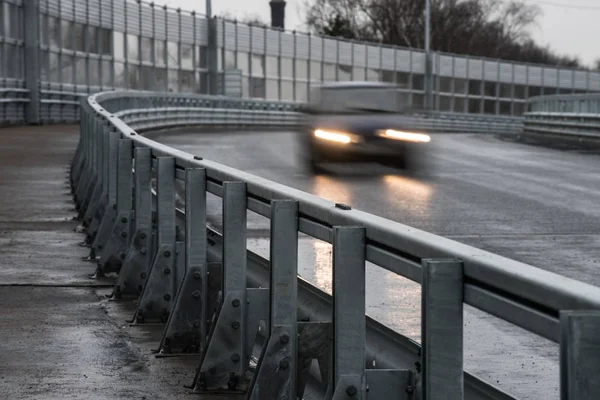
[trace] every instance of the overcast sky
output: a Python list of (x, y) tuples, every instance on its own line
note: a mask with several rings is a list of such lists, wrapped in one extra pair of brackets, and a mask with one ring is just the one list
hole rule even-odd
[[(525, 0), (526, 3), (539, 5), (543, 9), (543, 14), (538, 21), (538, 27), (534, 29), (533, 34), (538, 43), (547, 44), (560, 53), (579, 57), (585, 63), (589, 65), (596, 59), (600, 57), (600, 47), (597, 42), (600, 37), (600, 0)], [(212, 0), (213, 14), (229, 13), (240, 18), (246, 15), (258, 16), (266, 22), (270, 22), (270, 15), (269, 0)], [(304, 30), (304, 0), (287, 0), (286, 13), (286, 29)], [(195, 10), (204, 14), (206, 0), (154, 0), (158, 4), (163, 4), (188, 10)]]

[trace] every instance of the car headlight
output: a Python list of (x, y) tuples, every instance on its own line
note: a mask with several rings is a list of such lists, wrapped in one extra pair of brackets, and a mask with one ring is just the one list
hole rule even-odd
[(320, 139), (336, 142), (344, 144), (354, 143), (358, 143), (360, 141), (360, 137), (346, 132), (333, 131), (329, 130), (316, 129), (314, 132), (314, 136)]
[(382, 130), (376, 132), (378, 136), (390, 139), (397, 140), (426, 143), (432, 141), (429, 135), (421, 133), (416, 133), (396, 130), (390, 129)]

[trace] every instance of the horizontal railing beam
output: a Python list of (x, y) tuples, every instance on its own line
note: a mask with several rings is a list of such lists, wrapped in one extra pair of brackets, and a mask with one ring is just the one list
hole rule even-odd
[[(192, 387), (201, 392), (226, 385), (232, 390), (238, 388), (247, 374), (253, 349), (261, 353), (251, 392), (288, 393), (293, 386), (290, 381), (297, 372), (297, 393), (304, 392), (310, 360), (318, 359), (321, 387), (336, 398), (348, 396), (366, 397), (369, 386), (379, 395), (405, 396), (415, 391), (417, 399), (429, 399), (451, 391), (457, 398), (478, 399), (510, 399), (508, 395), (462, 370), (463, 304), (468, 304), (558, 343), (565, 352), (561, 385), (578, 394), (586, 389), (572, 380), (595, 379), (595, 370), (577, 368), (580, 349), (597, 346), (594, 325), (585, 341), (577, 342), (565, 327), (595, 324), (595, 316), (586, 312), (600, 310), (600, 288), (394, 222), (222, 165), (150, 140), (138, 132), (191, 125), (284, 124), (294, 128), (301, 118), (292, 105), (273, 110), (268, 102), (189, 95), (112, 92), (90, 96), (82, 105), (83, 119), (80, 144), (74, 163), (73, 189), (82, 215), (90, 218), (89, 205), (103, 213), (97, 217), (107, 224), (93, 242), (93, 249), (102, 253), (100, 260), (115, 254), (125, 261), (125, 272), (140, 274), (138, 309), (133, 317), (139, 325), (154, 319), (167, 323), (160, 346), (161, 354), (173, 351), (202, 353)], [(366, 325), (355, 319), (364, 314), (364, 270), (366, 261), (422, 284), (423, 347), (365, 316)], [(208, 228), (206, 237), (196, 236), (207, 243), (206, 273), (185, 274), (195, 250), (204, 254), (203, 245), (190, 246), (184, 238), (194, 223), (205, 224), (204, 216), (199, 223), (188, 205), (188, 219), (176, 208), (176, 192), (182, 187), (187, 193), (181, 198), (201, 199), (202, 193), (211, 193), (223, 198), (223, 236)], [(295, 271), (296, 257), (288, 252), (297, 249), (297, 232), (333, 244), (335, 284), (332, 297), (299, 278), (297, 285), (284, 278)], [(119, 225), (132, 219), (122, 213), (149, 216), (148, 206), (132, 198), (149, 190), (145, 170), (138, 171), (144, 149), (147, 166), (158, 171), (151, 228), (153, 265), (132, 263), (140, 245), (129, 241), (131, 233), (141, 230), (137, 223), (127, 231)], [(246, 209), (271, 219), (271, 260), (266, 260), (247, 250)], [(90, 193), (106, 193), (115, 211), (104, 212), (104, 203), (90, 202)], [(446, 116), (424, 114), (417, 117), (441, 127)], [(464, 123), (489, 129), (497, 123), (473, 118)], [(268, 326), (262, 345), (255, 338), (260, 321)], [(564, 319), (565, 312), (581, 312), (579, 320)], [(297, 317), (285, 305), (296, 298)], [(111, 247), (101, 249), (111, 231)], [(114, 293), (136, 294), (119, 286)], [(278, 380), (269, 380), (269, 376), (285, 370)], [(289, 331), (295, 334), (297, 345), (289, 342)], [(446, 338), (452, 338), (452, 349), (444, 348)], [(585, 358), (586, 365), (596, 365), (596, 358)], [(355, 281), (343, 274), (352, 268)], [(443, 307), (451, 307), (451, 313), (440, 314)], [(443, 371), (451, 366), (452, 380)], [(203, 171), (195, 179), (190, 171)], [(344, 353), (350, 347), (356, 350), (352, 355)], [(131, 172), (135, 152), (136, 170)], [(114, 212), (124, 215), (114, 221)], [(130, 186), (135, 176), (136, 191)], [(101, 135), (110, 134), (108, 143)]]

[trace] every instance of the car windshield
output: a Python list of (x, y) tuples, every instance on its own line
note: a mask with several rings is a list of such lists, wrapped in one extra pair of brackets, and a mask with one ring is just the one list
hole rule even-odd
[(350, 87), (346, 88), (321, 89), (313, 100), (314, 104), (319, 111), (325, 113), (350, 113), (354, 114), (387, 113), (398, 113), (405, 106), (401, 100), (402, 94), (394, 88), (383, 87), (360, 87), (356, 88)]

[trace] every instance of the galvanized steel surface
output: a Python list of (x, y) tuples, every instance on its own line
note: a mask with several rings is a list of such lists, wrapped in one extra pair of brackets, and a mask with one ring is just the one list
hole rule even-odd
[(531, 111), (524, 114), (524, 132), (540, 135), (549, 135), (562, 136), (572, 139), (600, 139), (600, 94), (596, 93), (574, 95), (559, 95), (535, 97), (528, 100)]
[[(367, 245), (366, 259), (392, 271), (399, 272), (398, 265), (414, 264), (418, 268), (418, 263), (427, 258), (457, 258), (463, 262), (465, 279), (476, 295), (466, 295), (464, 301), (558, 342), (559, 333), (558, 318), (559, 311), (569, 309), (597, 309), (600, 305), (600, 289), (485, 252), (362, 212), (341, 207), (319, 198), (207, 160), (195, 160), (192, 155), (165, 146), (135, 134), (124, 122), (103, 108), (105, 95), (110, 111), (118, 99), (118, 93), (91, 96), (89, 102), (92, 111), (102, 119), (107, 120), (122, 136), (132, 139), (136, 146), (150, 147), (155, 157), (174, 157), (177, 168), (204, 167), (212, 184), (207, 190), (220, 195), (225, 181), (240, 181), (246, 184), (248, 199), (247, 208), (265, 216), (269, 217), (270, 201), (276, 199), (292, 199), (298, 201), (300, 214), (299, 231), (328, 242), (333, 242), (332, 229), (335, 225), (359, 225), (365, 228)], [(419, 274), (409, 274), (409, 278), (419, 280)], [(158, 120), (153, 128), (163, 127)], [(119, 104), (122, 108), (126, 103)]]

